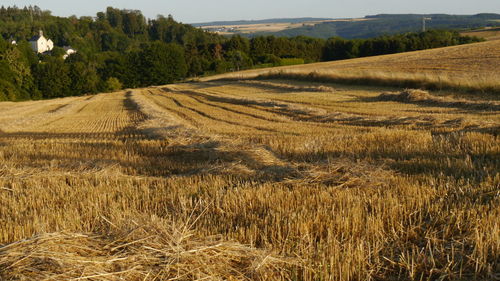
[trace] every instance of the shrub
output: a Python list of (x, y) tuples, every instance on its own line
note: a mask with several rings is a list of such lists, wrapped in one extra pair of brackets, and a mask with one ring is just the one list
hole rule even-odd
[(114, 77), (111, 77), (106, 80), (106, 84), (105, 87), (107, 92), (112, 92), (114, 91), (121, 90), (123, 86), (119, 79)]

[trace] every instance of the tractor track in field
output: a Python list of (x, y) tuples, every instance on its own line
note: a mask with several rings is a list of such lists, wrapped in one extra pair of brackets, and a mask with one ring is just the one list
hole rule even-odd
[[(154, 130), (158, 126), (162, 126), (169, 131), (163, 133), (163, 138), (172, 144), (183, 143), (174, 149), (177, 153), (184, 152), (188, 155), (194, 150), (203, 155), (209, 155), (216, 162), (209, 168), (204, 168), (198, 172), (218, 173), (218, 171), (229, 171), (242, 166), (245, 174), (251, 171), (259, 174), (261, 169), (268, 169), (275, 170), (290, 169), (287, 164), (277, 157), (274, 152), (263, 146), (250, 143), (245, 140), (226, 137), (218, 134), (213, 134), (204, 130), (205, 122), (212, 119), (199, 114), (190, 110), (183, 104), (179, 100), (161, 95), (149, 90), (147, 92), (137, 93), (134, 99), (140, 105), (140, 110), (144, 110), (150, 112), (150, 120), (154, 124), (149, 124)], [(176, 106), (184, 110), (188, 110), (194, 114), (201, 116), (199, 125), (194, 128), (188, 128), (178, 124), (189, 122), (186, 118), (192, 118), (175, 109), (170, 108)], [(178, 118), (170, 119), (171, 114)], [(221, 121), (216, 120), (218, 124)]]
[[(267, 118), (259, 115), (246, 112), (239, 110), (234, 109), (229, 107), (217, 104), (215, 103), (219, 103), (226, 104), (236, 106), (241, 106), (241, 105), (224, 101), (213, 96), (197, 92), (191, 91), (182, 91), (179, 93), (184, 93), (198, 102), (205, 105), (218, 108), (226, 111), (241, 115), (243, 115), (257, 119), (270, 122), (283, 123), (290, 123), (290, 120), (282, 120)], [(257, 108), (256, 107), (256, 111), (263, 111)], [(203, 97), (205, 101), (201, 99)]]
[[(173, 97), (170, 97), (164, 94), (160, 94), (154, 93), (154, 95), (168, 99), (173, 102), (176, 106), (190, 111), (198, 115), (211, 120), (218, 122), (225, 123), (231, 125), (249, 128), (261, 131), (270, 132), (278, 132), (275, 130), (263, 127), (248, 125), (237, 122), (232, 121), (219, 118), (211, 115), (207, 113), (182, 103), (177, 99)], [(189, 98), (198, 103), (206, 105), (212, 108), (219, 108), (210, 104), (204, 103), (195, 98), (187, 95), (183, 97)], [(238, 115), (242, 113), (237, 112)], [(194, 118), (188, 117), (192, 120)], [(185, 113), (184, 116), (188, 116)]]
[[(326, 122), (317, 120), (337, 113), (328, 114), (324, 108), (310, 108), (312, 107), (303, 108), (302, 104), (300, 103), (285, 101), (276, 101), (241, 99), (241, 98), (222, 96), (215, 96), (215, 94), (210, 94), (202, 93), (198, 91), (172, 90), (168, 88), (164, 88), (163, 91), (170, 91), (176, 93), (184, 94), (190, 96), (198, 96), (210, 101), (233, 105), (243, 106), (251, 108), (259, 112), (265, 112), (283, 117), (283, 120), (269, 119), (255, 114), (251, 114), (228, 108), (223, 106), (218, 106), (223, 109), (239, 114), (245, 115), (266, 121), (283, 123), (300, 122), (307, 122), (315, 126), (328, 127), (332, 127), (325, 124)], [(210, 106), (217, 106), (212, 104)], [(315, 112), (319, 110), (321, 112)]]
[[(27, 107), (32, 109), (26, 111), (25, 107), (15, 108), (7, 113), (10, 115), (15, 116), (14, 112), (19, 111), (23, 112), (20, 117), (18, 116), (14, 119), (11, 118), (5, 119), (0, 124), (2, 123), (6, 124), (6, 127), (15, 130), (21, 129), (22, 130), (39, 129), (44, 126), (53, 122), (60, 120), (74, 111), (79, 107), (82, 106), (82, 98), (73, 98), (66, 100), (57, 100), (48, 103), (48, 105), (38, 102), (37, 102)], [(45, 122), (41, 125), (39, 123), (41, 122)]]
[[(233, 97), (231, 93), (232, 89), (224, 91), (213, 89), (203, 91), (196, 88), (191, 90), (181, 89), (174, 85), (161, 88), (165, 93), (176, 94), (180, 94), (188, 96), (205, 105), (215, 107), (232, 113), (244, 115), (261, 120), (272, 122), (281, 122), (283, 124), (293, 124), (293, 122), (300, 122), (302, 126), (308, 124), (311, 126), (332, 129), (338, 128), (338, 126), (371, 127), (391, 127), (400, 126), (411, 127), (415, 130), (424, 130), (434, 127), (438, 129), (449, 127), (449, 124), (455, 124), (455, 118), (450, 118), (443, 121), (439, 121), (431, 117), (423, 115), (417, 116), (408, 116), (382, 115), (371, 113), (365, 113), (333, 110), (339, 105), (335, 104), (329, 107), (324, 105), (319, 105), (313, 102), (301, 102), (286, 100), (275, 97), (271, 100), (260, 100), (237, 97)], [(245, 107), (256, 112), (266, 112), (261, 115), (243, 112), (227, 107), (232, 105)], [(265, 117), (267, 115), (281, 116), (285, 122)], [(231, 85), (248, 89), (249, 85), (241, 85), (234, 83)], [(484, 126), (472, 123), (470, 127), (480, 127), (482, 131)], [(264, 89), (267, 85), (259, 85), (260, 89)], [(454, 127), (461, 126), (461, 123), (457, 123)], [(219, 103), (228, 105), (227, 106), (218, 104)]]
[[(262, 101), (243, 99), (228, 97), (218, 97), (211, 94), (208, 94), (195, 91), (180, 91), (172, 91), (178, 94), (184, 94), (196, 100), (197, 102), (224, 110), (269, 122), (285, 124), (292, 124), (296, 122), (306, 123), (316, 127), (331, 128), (335, 127), (336, 120), (328, 120), (329, 117), (343, 115), (345, 120), (349, 120), (347, 118), (352, 118), (352, 115), (344, 116), (345, 114), (338, 113), (326, 114), (322, 115), (309, 112), (306, 109), (296, 108), (294, 103), (278, 103), (270, 101)], [(259, 112), (270, 114), (282, 117), (282, 120), (268, 118), (254, 114), (243, 112), (239, 110), (232, 109), (225, 106), (219, 105), (204, 101), (197, 97), (216, 102), (236, 106), (244, 106)], [(164, 93), (169, 90), (163, 89)]]
[[(185, 108), (199, 115), (212, 120), (225, 123), (232, 125), (250, 128), (263, 131), (272, 132), (276, 132), (276, 130), (274, 130), (262, 127), (258, 127), (244, 124), (227, 120), (226, 120), (209, 115), (209, 114), (191, 107), (183, 104), (178, 101), (178, 100), (174, 98), (166, 97), (171, 99), (180, 107)], [(196, 99), (192, 99), (195, 100), (196, 102)]]
[[(149, 99), (151, 99), (156, 105), (160, 107), (164, 110), (177, 116), (178, 118), (187, 122), (191, 125), (197, 127), (199, 127), (201, 124), (186, 114), (178, 110), (169, 107), (156, 98), (161, 97), (165, 98), (167, 97), (151, 92), (153, 91), (149, 91), (150, 94)], [(170, 100), (170, 101), (174, 102), (171, 100)]]

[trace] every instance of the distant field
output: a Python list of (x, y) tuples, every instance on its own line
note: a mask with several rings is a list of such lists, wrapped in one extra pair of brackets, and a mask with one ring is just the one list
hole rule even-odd
[(489, 29), (480, 29), (472, 31), (463, 32), (460, 34), (464, 35), (471, 36), (476, 36), (481, 38), (485, 38), (487, 40), (500, 40), (500, 28), (491, 28)]
[(365, 21), (369, 19), (359, 18), (361, 19), (349, 19), (329, 20), (313, 21), (309, 21), (298, 23), (273, 23), (251, 24), (229, 25), (218, 25), (202, 26), (203, 29), (216, 32), (222, 35), (241, 34), (248, 34), (264, 32), (277, 32), (288, 29), (296, 28), (304, 26), (314, 26), (312, 25), (328, 22), (346, 22)]
[[(208, 77), (205, 81), (230, 78), (235, 79), (254, 78), (260, 75), (278, 74), (285, 78), (296, 78), (301, 76), (307, 80), (311, 74), (326, 81), (330, 77), (333, 82), (347, 78), (359, 79), (362, 83), (373, 83), (386, 81), (388, 85), (394, 84), (399, 86), (406, 83), (418, 87), (433, 86), (430, 88), (460, 88), (500, 92), (500, 72), (497, 67), (500, 63), (500, 40), (442, 48), (389, 55), (303, 65), (251, 70)], [(363, 78), (369, 82), (363, 82)]]
[(500, 268), (500, 102), (497, 96), (480, 91), (464, 94), (460, 91), (430, 92), (393, 87), (379, 87), (310, 81), (322, 74), (332, 77), (412, 78), (441, 79), (474, 88), (491, 84), (498, 86), (499, 40), (485, 43), (386, 56), (281, 68), (284, 77), (301, 79), (251, 79), (276, 69), (255, 70), (206, 78), (202, 81), (123, 91), (107, 94), (40, 101), (0, 103), (0, 280), (292, 280), (296, 281), (337, 280), (497, 280)]

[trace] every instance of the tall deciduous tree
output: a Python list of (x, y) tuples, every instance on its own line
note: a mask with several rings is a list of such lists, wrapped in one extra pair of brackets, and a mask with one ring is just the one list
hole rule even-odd
[(171, 83), (184, 77), (188, 71), (183, 49), (178, 45), (172, 43), (168, 44), (158, 41), (152, 43), (144, 48), (143, 49), (140, 54), (141, 59), (139, 68), (143, 74), (142, 85), (157, 85)]
[(70, 88), (71, 80), (69, 74), (69, 70), (67, 66), (64, 62), (62, 58), (50, 57), (45, 57), (44, 61), (37, 65), (35, 70), (35, 74), (37, 85), (40, 90), (44, 95), (44, 97), (49, 98), (61, 97), (70, 96), (72, 92)]

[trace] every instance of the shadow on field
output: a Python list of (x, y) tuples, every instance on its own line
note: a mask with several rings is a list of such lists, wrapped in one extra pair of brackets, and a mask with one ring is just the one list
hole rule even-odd
[(455, 148), (451, 148), (452, 144), (442, 144), (449, 141), (450, 138), (456, 138), (456, 135), (461, 133), (453, 133), (450, 135), (436, 136), (433, 145), (437, 147), (427, 150), (413, 151), (405, 152), (397, 147), (380, 143), (379, 147), (373, 147), (369, 150), (360, 151), (356, 153), (346, 153), (342, 151), (323, 152), (291, 153), (282, 156), (294, 161), (306, 161), (312, 163), (316, 163), (330, 159), (340, 159), (344, 158), (355, 159), (370, 159), (370, 163), (377, 163), (385, 166), (396, 172), (410, 176), (415, 175), (431, 176), (440, 177), (444, 176), (453, 178), (457, 180), (462, 179), (471, 179), (477, 182), (481, 182), (488, 176), (493, 176), (498, 172), (497, 169), (500, 165), (499, 155), (494, 153), (463, 153), (463, 150), (458, 143)]
[(26, 168), (35, 168), (47, 171), (81, 172), (85, 171), (89, 172), (105, 170), (110, 167), (119, 168), (121, 173), (133, 176), (146, 176), (161, 177), (180, 176), (198, 174), (222, 174), (245, 178), (251, 176), (257, 180), (281, 180), (295, 171), (286, 165), (279, 165), (271, 162), (267, 163), (262, 161), (244, 149), (238, 150), (234, 148), (228, 149), (225, 144), (217, 141), (205, 141), (186, 144), (178, 144), (170, 143), (166, 140), (158, 140), (139, 137), (134, 139), (125, 137), (126, 131), (114, 134), (88, 133), (40, 133), (36, 132), (0, 133), (0, 144), (4, 143), (7, 149), (12, 142), (30, 142), (29, 148), (20, 150), (5, 149), (5, 153), (11, 161)]
[[(210, 104), (206, 102), (211, 102), (230, 105), (236, 105), (249, 106), (259, 110), (265, 111), (291, 119), (296, 121), (305, 122), (322, 123), (327, 125), (329, 123), (338, 123), (346, 125), (365, 127), (375, 127), (404, 126), (413, 125), (417, 127), (426, 128), (435, 126), (435, 119), (431, 117), (399, 117), (385, 118), (381, 120), (374, 119), (372, 116), (368, 116), (349, 114), (338, 112), (333, 112), (325, 114), (319, 114), (312, 111), (308, 111), (304, 109), (292, 108), (290, 104), (270, 101), (264, 101), (224, 97), (206, 94), (194, 91), (173, 91), (168, 88), (162, 88), (166, 93), (171, 92), (181, 93), (189, 96), (201, 103), (216, 107), (239, 114), (249, 115), (254, 118), (263, 119), (262, 116), (252, 115), (245, 112), (236, 111), (230, 108), (216, 104)], [(277, 121), (275, 120), (270, 120), (266, 119), (266, 121)]]
[(242, 86), (265, 91), (271, 91), (275, 93), (282, 94), (292, 93), (309, 92), (334, 92), (335, 89), (325, 86), (316, 86), (296, 85), (288, 83), (283, 83), (275, 82), (260, 80), (242, 80), (232, 83), (238, 86)]
[[(356, 124), (362, 127), (398, 125), (402, 125), (415, 123), (419, 127), (411, 127), (410, 131), (406, 129), (408, 135), (400, 139), (393, 139), (392, 131), (387, 131), (387, 139), (382, 135), (375, 139), (369, 138), (365, 141), (362, 136), (347, 147), (358, 147), (354, 149), (345, 149), (341, 147), (333, 146), (329, 148), (329, 143), (319, 144), (317, 149), (307, 151), (290, 149), (278, 156), (289, 161), (316, 163), (331, 159), (347, 158), (354, 159), (367, 159), (373, 163), (383, 164), (397, 172), (408, 175), (433, 175), (437, 177), (445, 176), (457, 179), (473, 179), (479, 182), (487, 176), (493, 176), (497, 173), (500, 166), (500, 155), (495, 147), (495, 143), (500, 131), (500, 125), (471, 125), (459, 118), (436, 122), (431, 116), (429, 120), (421, 120), (417, 117), (413, 118), (408, 117), (377, 121), (360, 118), (344, 119), (337, 118), (335, 122), (352, 125)], [(426, 139), (419, 141), (412, 141), (411, 130), (420, 130), (421, 129), (428, 133)], [(336, 142), (336, 138), (332, 138), (331, 142)], [(340, 137), (338, 141), (344, 141)]]
[(406, 90), (399, 93), (383, 93), (377, 96), (378, 97), (361, 98), (356, 101), (371, 102), (386, 102), (388, 101), (412, 104), (428, 107), (434, 107), (453, 108), (462, 109), (468, 111), (483, 111), (487, 112), (496, 111), (500, 111), (500, 104), (493, 102), (483, 102), (467, 100), (457, 100), (452, 98), (435, 96), (425, 91), (419, 90)]
[(190, 95), (193, 96), (198, 96), (203, 98), (209, 101), (219, 102), (238, 105), (242, 105), (246, 106), (249, 105), (253, 105), (265, 107), (282, 107), (286, 106), (285, 104), (271, 101), (265, 101), (249, 99), (239, 98), (235, 98), (211, 95), (199, 92), (186, 90), (179, 91), (171, 89), (167, 87), (161, 89), (166, 93), (172, 92)]
[[(239, 105), (248, 107), (282, 116), (295, 121), (317, 123), (314, 125), (329, 126), (335, 123), (345, 125), (361, 127), (392, 127), (403, 126), (406, 128), (410, 127), (416, 130), (423, 130), (445, 128), (451, 128), (458, 129), (464, 126), (463, 132), (483, 132), (495, 135), (497, 131), (495, 127), (484, 128), (477, 125), (464, 124), (463, 119), (459, 118), (444, 120), (439, 120), (434, 117), (426, 115), (414, 116), (377, 116), (337, 112), (329, 112), (319, 113), (313, 110), (308, 110), (308, 106), (297, 108), (292, 104), (280, 102), (255, 100), (240, 98), (224, 97), (202, 93), (197, 91), (177, 91), (164, 86), (165, 97), (170, 92), (187, 95), (201, 103), (239, 114), (249, 115), (254, 118), (263, 119), (274, 123), (278, 120), (270, 120), (256, 114), (251, 114), (233, 109), (227, 106), (234, 105)], [(485, 108), (494, 109), (496, 105), (492, 103), (491, 104), (468, 102), (451, 103), (462, 107), (460, 108), (466, 108), (465, 104), (473, 103), (473, 107), (467, 109), (462, 112), (453, 112), (457, 114), (462, 113), (470, 113), (470, 110), (478, 111), (482, 111), (481, 114), (498, 114), (494, 111), (485, 111), (481, 109)], [(393, 100), (393, 98), (388, 98), (386, 94), (382, 94), (381, 97), (356, 99), (355, 102), (378, 102), (382, 101)], [(415, 99), (421, 91), (414, 90), (409, 90), (410, 94), (398, 94), (397, 96), (407, 96), (402, 99)], [(432, 105), (427, 101), (423, 102), (420, 101), (412, 103), (427, 107), (431, 106), (444, 108), (436, 104)], [(423, 98), (429, 98), (430, 94), (422, 91)], [(414, 98), (408, 98), (409, 95)]]

